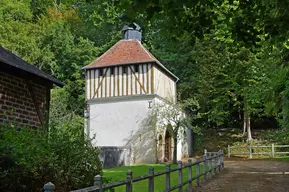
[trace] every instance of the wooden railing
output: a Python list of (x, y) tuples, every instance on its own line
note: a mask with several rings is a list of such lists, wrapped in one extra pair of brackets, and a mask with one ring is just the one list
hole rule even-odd
[[(247, 155), (250, 157), (248, 158), (253, 158), (253, 155), (267, 155), (273, 157), (275, 157), (275, 155), (288, 154), (289, 154), (289, 145), (276, 145), (272, 144), (271, 146), (251, 146), (253, 145), (245, 146), (232, 146), (228, 145), (228, 155), (229, 159), (232, 155)], [(259, 148), (269, 148), (270, 151), (268, 152), (253, 152), (255, 151), (253, 150)], [(249, 151), (243, 152), (231, 152), (232, 149), (246, 149)], [(279, 152), (275, 150), (278, 148), (288, 148), (287, 152)]]
[[(164, 192), (169, 192), (178, 189), (179, 192), (183, 192), (184, 186), (188, 184), (188, 190), (192, 192), (193, 186), (193, 181), (196, 181), (196, 185), (200, 187), (200, 181), (202, 177), (205, 182), (209, 177), (214, 176), (224, 168), (224, 155), (223, 150), (221, 150), (217, 152), (208, 152), (204, 155), (200, 157), (196, 157), (196, 161), (194, 163), (190, 158), (187, 164), (183, 166), (182, 161), (178, 161), (178, 167), (171, 170), (170, 164), (165, 164), (165, 171), (157, 172), (155, 173), (153, 167), (149, 167), (148, 174), (143, 176), (133, 177), (133, 172), (130, 170), (127, 171), (125, 180), (111, 183), (107, 184), (102, 184), (102, 176), (100, 175), (95, 176), (94, 181), (94, 186), (89, 187), (82, 189), (71, 191), (72, 192), (103, 192), (103, 191), (125, 185), (126, 187), (126, 192), (133, 192), (133, 184), (140, 181), (147, 180), (148, 182), (148, 192), (154, 192), (154, 179), (160, 176), (165, 175), (166, 184), (163, 189)], [(172, 172), (178, 172), (178, 184), (174, 186), (171, 186), (171, 181), (170, 177)], [(55, 186), (50, 182), (44, 185), (44, 192), (54, 192)], [(183, 169), (188, 169), (188, 180), (183, 182)], [(193, 176), (192, 167), (196, 166), (195, 176)], [(201, 165), (203, 170), (201, 174)]]

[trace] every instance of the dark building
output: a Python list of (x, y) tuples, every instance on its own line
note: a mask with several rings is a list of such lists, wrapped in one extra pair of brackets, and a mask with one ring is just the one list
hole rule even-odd
[(64, 84), (58, 80), (40, 70), (33, 65), (29, 64), (14, 54), (0, 46), (0, 124), (11, 124), (17, 127), (33, 127), (31, 128), (41, 127), (45, 128), (48, 124), (48, 120), (50, 96), (50, 90), (54, 85), (63, 86)]

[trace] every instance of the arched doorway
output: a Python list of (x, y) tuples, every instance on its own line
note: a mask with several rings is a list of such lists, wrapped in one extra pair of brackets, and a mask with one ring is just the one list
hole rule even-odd
[(162, 135), (159, 135), (158, 140), (158, 161), (161, 162), (163, 161), (163, 140)]
[(165, 155), (165, 161), (171, 161), (172, 143), (172, 138), (170, 132), (167, 130), (165, 134), (165, 152), (164, 157)]

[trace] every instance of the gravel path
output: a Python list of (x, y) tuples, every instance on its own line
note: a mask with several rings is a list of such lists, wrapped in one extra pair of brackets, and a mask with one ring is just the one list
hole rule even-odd
[(207, 184), (201, 183), (201, 187), (196, 188), (194, 191), (201, 192), (289, 192), (289, 162), (268, 161), (254, 160), (249, 160), (245, 161), (225, 161), (225, 170), (220, 174), (212, 179), (208, 180)]

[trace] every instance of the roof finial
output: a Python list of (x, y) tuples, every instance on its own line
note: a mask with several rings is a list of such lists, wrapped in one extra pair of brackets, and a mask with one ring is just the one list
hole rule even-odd
[(133, 22), (132, 24), (128, 26), (129, 25), (124, 25), (124, 27), (122, 29), (122, 39), (127, 40), (137, 40), (141, 42), (142, 34), (141, 27), (137, 24)]

